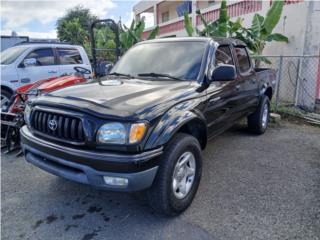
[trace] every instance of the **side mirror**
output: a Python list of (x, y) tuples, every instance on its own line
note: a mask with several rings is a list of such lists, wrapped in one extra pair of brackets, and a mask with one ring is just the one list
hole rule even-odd
[(24, 67), (29, 67), (36, 66), (37, 64), (37, 60), (34, 58), (26, 58), (28, 59), (24, 59), (23, 64)]
[(216, 81), (231, 81), (236, 79), (236, 73), (235, 66), (233, 65), (224, 64), (218, 66), (212, 71), (210, 80), (211, 82)]
[(114, 65), (115, 64), (109, 63), (111, 64), (106, 64), (105, 69), (106, 75), (108, 75), (112, 69)]

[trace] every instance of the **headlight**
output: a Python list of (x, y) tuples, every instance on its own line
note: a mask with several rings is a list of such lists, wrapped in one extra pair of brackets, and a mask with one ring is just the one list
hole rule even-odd
[(24, 112), (24, 119), (27, 125), (30, 125), (31, 108), (30, 105), (26, 104), (26, 106)]
[(97, 142), (99, 143), (114, 144), (131, 144), (138, 143), (143, 137), (145, 133), (146, 129), (146, 125), (143, 123), (139, 123), (128, 125), (130, 126), (120, 123), (107, 123), (102, 126), (98, 131), (97, 136)]
[(121, 144), (125, 144), (126, 142), (127, 135), (126, 132), (126, 128), (123, 124), (119, 123), (110, 123), (103, 125), (98, 131), (97, 137), (97, 141), (100, 143), (104, 143)]

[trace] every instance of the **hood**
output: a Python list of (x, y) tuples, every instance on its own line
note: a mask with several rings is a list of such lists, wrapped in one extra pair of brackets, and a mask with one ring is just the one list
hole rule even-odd
[(38, 88), (41, 92), (50, 92), (56, 90), (76, 84), (81, 83), (87, 82), (85, 78), (81, 76), (71, 75), (72, 76), (67, 76), (55, 78), (51, 80), (45, 82), (41, 84)]
[(16, 89), (16, 92), (21, 94), (28, 93), (35, 90), (39, 91), (41, 93), (46, 93), (51, 92), (55, 90), (61, 89), (75, 84), (82, 83), (86, 82), (86, 79), (84, 77), (72, 75), (73, 76), (55, 77), (43, 80), (39, 80), (33, 83), (28, 84), (24, 85), (23, 86)]
[(85, 109), (92, 112), (115, 117), (122, 117), (138, 119), (149, 119), (157, 115), (171, 107), (175, 104), (185, 99), (190, 98), (195, 94), (195, 83), (187, 81), (161, 81), (136, 79), (122, 80), (117, 79), (104, 81), (100, 84), (96, 82), (92, 83), (82, 84), (66, 88), (53, 92), (48, 95), (38, 98), (36, 102), (46, 101), (51, 103), (77, 107), (82, 110)]

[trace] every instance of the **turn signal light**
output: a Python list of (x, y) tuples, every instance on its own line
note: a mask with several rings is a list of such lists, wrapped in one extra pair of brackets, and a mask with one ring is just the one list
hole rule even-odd
[(146, 125), (143, 123), (135, 123), (137, 124), (132, 124), (130, 129), (129, 142), (130, 144), (140, 142), (143, 137), (146, 131)]

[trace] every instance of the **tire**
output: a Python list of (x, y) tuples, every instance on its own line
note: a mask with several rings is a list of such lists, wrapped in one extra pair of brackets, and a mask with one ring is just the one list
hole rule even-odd
[[(188, 208), (192, 201), (197, 191), (200, 182), (202, 171), (202, 163), (201, 148), (197, 139), (190, 135), (182, 133), (177, 133), (164, 149), (164, 153), (159, 161), (161, 161), (157, 175), (151, 188), (147, 190), (147, 198), (150, 206), (159, 213), (169, 216), (174, 216), (179, 214)], [(181, 164), (189, 159), (191, 160), (182, 168), (177, 168), (177, 163)], [(173, 186), (177, 186), (185, 182), (185, 188), (179, 187), (175, 192)], [(188, 176), (188, 174), (192, 174), (192, 168), (191, 164), (195, 167), (194, 176), (184, 177), (182, 176)], [(176, 180), (181, 177), (182, 178), (181, 182)], [(182, 170), (179, 173), (178, 169)]]
[(247, 121), (249, 130), (254, 133), (257, 134), (263, 134), (266, 130), (268, 126), (270, 111), (270, 101), (268, 97), (267, 96), (263, 96), (260, 101), (259, 105), (255, 112), (248, 116)]
[(1, 110), (3, 111), (7, 111), (8, 108), (10, 104), (10, 101), (12, 94), (8, 91), (4, 89), (1, 89)]

